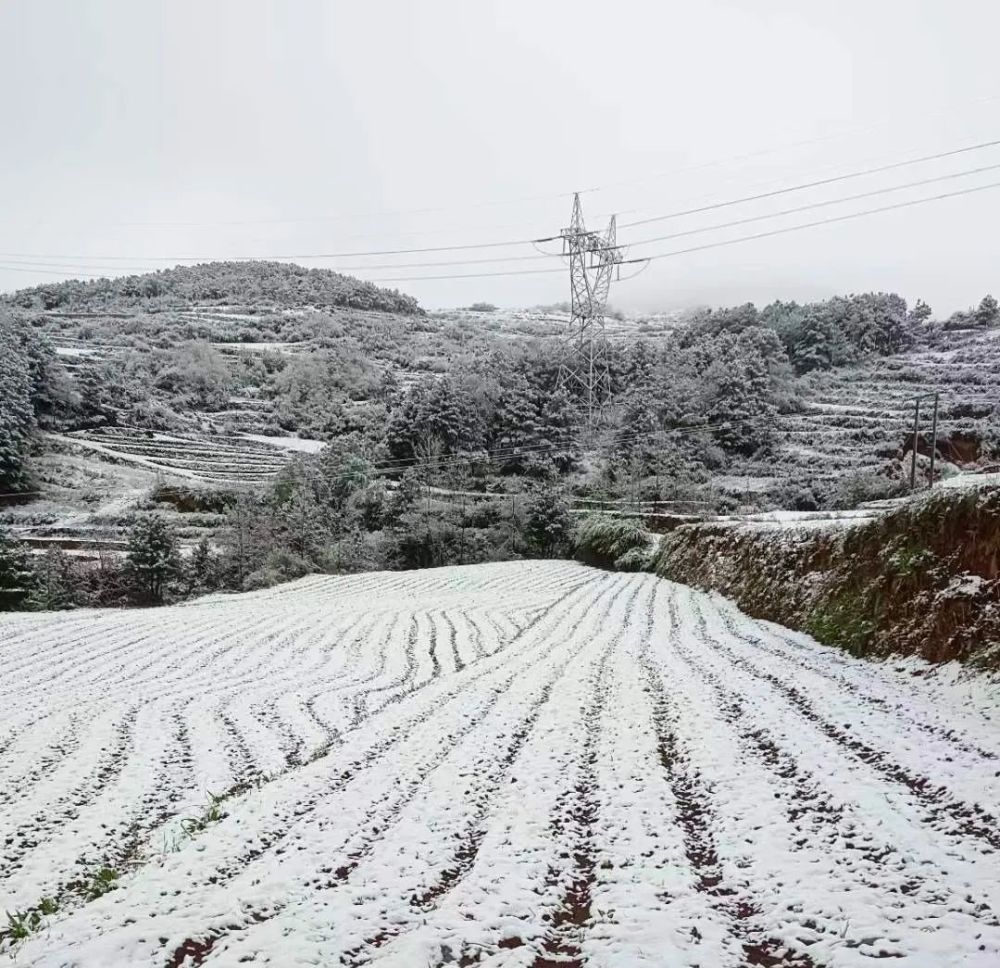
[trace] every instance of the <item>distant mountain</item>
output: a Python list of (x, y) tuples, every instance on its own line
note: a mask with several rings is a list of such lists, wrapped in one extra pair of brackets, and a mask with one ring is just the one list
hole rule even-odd
[(152, 273), (86, 281), (76, 280), (44, 284), (0, 297), (0, 301), (17, 308), (56, 311), (102, 311), (175, 309), (207, 304), (252, 306), (256, 308), (343, 307), (411, 315), (423, 313), (413, 297), (325, 269), (306, 268), (293, 264), (265, 261), (241, 261), (237, 262), (213, 262), (190, 266), (181, 266)]

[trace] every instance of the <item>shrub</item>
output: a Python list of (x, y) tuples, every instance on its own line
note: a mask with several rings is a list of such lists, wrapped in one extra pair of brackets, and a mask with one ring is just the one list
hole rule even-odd
[(584, 517), (573, 534), (573, 555), (584, 563), (607, 568), (625, 566), (623, 570), (633, 570), (638, 557), (634, 552), (649, 553), (653, 545), (653, 541), (649, 534), (635, 521), (598, 515)]

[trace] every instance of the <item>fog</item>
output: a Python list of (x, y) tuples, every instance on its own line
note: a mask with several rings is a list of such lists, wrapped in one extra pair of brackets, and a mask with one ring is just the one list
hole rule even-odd
[[(315, 259), (317, 254), (450, 246), (551, 236), (567, 223), (573, 191), (580, 191), (589, 223), (599, 228), (614, 211), (623, 223), (997, 139), (1000, 86), (995, 49), (1000, 10), (994, 3), (893, 0), (823, 4), (781, 0), (619, 3), (430, 0), (421, 3), (261, 2), (34, 0), (0, 7), (0, 122), (5, 150), (0, 155), (0, 289), (8, 290), (64, 278), (163, 268), (179, 260), (286, 257), (398, 286), (432, 308), (482, 300), (517, 307), (567, 299), (569, 282), (558, 259), (526, 258), (558, 250), (558, 243), (408, 255)], [(611, 304), (629, 310), (671, 309), (696, 304), (809, 298), (874, 288), (926, 299), (940, 316), (998, 289), (994, 240), (1000, 188), (653, 262), (638, 275), (633, 265), (612, 288)], [(1000, 146), (748, 204), (619, 230), (619, 242), (632, 242), (1000, 163)], [(773, 220), (634, 247), (631, 257), (662, 253), (1000, 181), (999, 169)], [(524, 274), (394, 281), (402, 277), (506, 272)], [(429, 266), (412, 264), (501, 258), (518, 261)]]

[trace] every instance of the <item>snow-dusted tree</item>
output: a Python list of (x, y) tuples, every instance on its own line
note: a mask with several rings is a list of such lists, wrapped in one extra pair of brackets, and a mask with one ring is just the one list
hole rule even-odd
[(664, 445), (664, 440), (656, 436), (661, 427), (658, 403), (652, 390), (648, 385), (636, 384), (619, 400), (619, 415), (618, 428), (612, 439), (610, 458), (629, 464), (638, 475), (644, 475)]
[(815, 370), (824, 370), (847, 363), (853, 355), (842, 326), (830, 315), (817, 308), (811, 308), (804, 317), (797, 332), (791, 341), (790, 358), (797, 373), (802, 374)]
[(25, 546), (10, 539), (0, 527), (0, 610), (17, 607), (35, 587), (36, 579), (29, 554)]
[(34, 586), (26, 601), (27, 608), (47, 611), (68, 609), (77, 604), (79, 593), (77, 577), (74, 572), (72, 559), (61, 549), (55, 548), (50, 550), (35, 563), (35, 577)]
[(134, 594), (145, 604), (159, 604), (163, 602), (167, 585), (180, 573), (180, 560), (176, 535), (163, 518), (157, 515), (137, 519), (128, 532), (128, 551), (125, 563), (125, 574)]
[(213, 552), (207, 538), (203, 537), (195, 547), (187, 564), (186, 571), (189, 591), (208, 591), (218, 587), (219, 571), (217, 557)]
[(705, 397), (704, 414), (715, 438), (726, 451), (749, 454), (770, 443), (773, 438), (776, 409), (770, 401), (770, 382), (766, 362), (754, 348), (738, 342), (729, 337), (717, 340), (717, 357), (703, 375)]
[(985, 328), (996, 326), (1000, 321), (1000, 306), (995, 298), (990, 294), (986, 294), (972, 314), (976, 325)]
[(209, 343), (204, 341), (195, 341), (184, 344), (170, 351), (156, 377), (156, 386), (183, 398), (189, 405), (201, 410), (219, 410), (225, 406), (234, 387), (234, 381), (228, 365), (222, 354)]
[(922, 299), (918, 299), (914, 306), (910, 311), (910, 318), (913, 324), (917, 326), (922, 326), (931, 317), (932, 313), (931, 307)]
[(622, 363), (622, 372), (625, 388), (648, 384), (652, 378), (657, 362), (656, 354), (648, 340), (640, 338), (628, 348), (624, 355)]
[(24, 464), (35, 425), (31, 394), (31, 379), (28, 361), (22, 350), (20, 336), (12, 319), (0, 317), (0, 491), (19, 490), (26, 488), (26, 480)]
[(539, 492), (526, 506), (523, 533), (529, 554), (544, 558), (563, 556), (568, 550), (572, 522), (568, 507), (559, 489), (549, 487)]
[(546, 395), (540, 409), (539, 446), (545, 448), (543, 452), (560, 473), (567, 473), (578, 465), (581, 455), (576, 433), (580, 418), (579, 407), (564, 386)]
[(907, 348), (912, 343), (912, 334), (909, 327), (906, 300), (894, 293), (865, 293), (852, 296), (845, 300), (839, 300), (844, 309), (844, 315), (841, 324), (851, 343), (863, 354), (889, 355)]

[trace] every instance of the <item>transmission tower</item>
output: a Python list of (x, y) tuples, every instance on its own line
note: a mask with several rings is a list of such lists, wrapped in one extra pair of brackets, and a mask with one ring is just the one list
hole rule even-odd
[(611, 281), (623, 257), (616, 243), (616, 223), (613, 215), (605, 234), (589, 231), (585, 227), (579, 195), (575, 194), (570, 225), (560, 233), (563, 243), (563, 255), (569, 258), (571, 289), (571, 317), (561, 360), (559, 386), (568, 388), (582, 403), (586, 412), (588, 426), (593, 427), (599, 420), (611, 397), (608, 344), (605, 329), (605, 312)]

